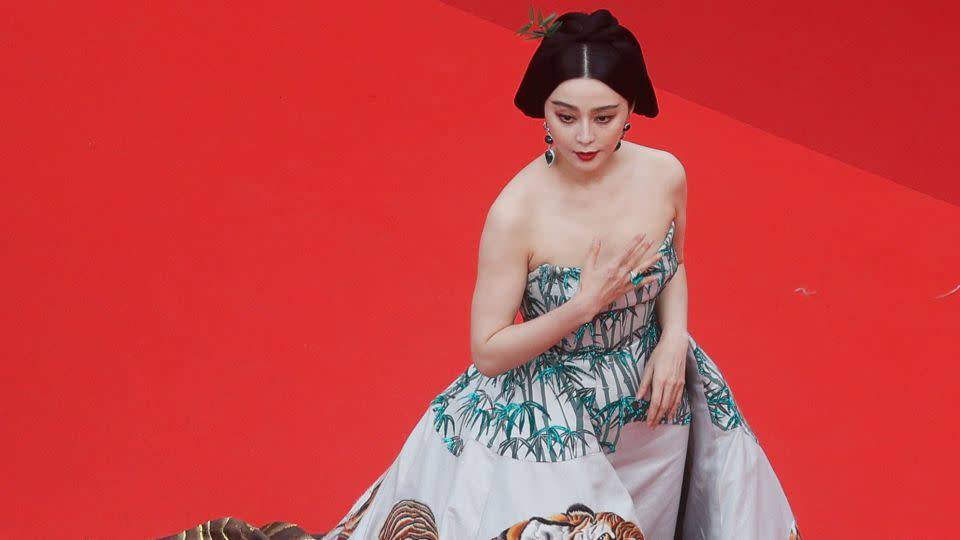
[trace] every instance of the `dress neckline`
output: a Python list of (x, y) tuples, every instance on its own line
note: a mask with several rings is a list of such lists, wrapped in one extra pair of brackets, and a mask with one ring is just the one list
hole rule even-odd
[[(582, 266), (571, 266), (559, 265), (547, 262), (544, 262), (528, 272), (528, 278), (537, 273), (543, 268), (552, 266), (559, 269), (572, 270), (582, 270)], [(670, 244), (672, 247), (672, 238), (675, 226), (675, 220), (671, 220), (671, 222), (667, 232), (657, 251), (658, 252), (664, 250), (664, 244)]]

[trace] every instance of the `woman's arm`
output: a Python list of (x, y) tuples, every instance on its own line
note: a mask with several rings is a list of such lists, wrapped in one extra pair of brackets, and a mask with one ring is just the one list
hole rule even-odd
[(683, 250), (686, 228), (686, 206), (687, 192), (685, 171), (679, 161), (673, 158), (672, 173), (670, 174), (672, 199), (675, 213), (675, 227), (673, 245), (676, 252), (679, 264), (675, 274), (667, 284), (657, 299), (655, 309), (663, 331), (660, 339), (687, 339), (688, 301), (688, 294), (685, 267), (683, 263)]
[(678, 267), (673, 277), (657, 298), (655, 307), (662, 330), (660, 338), (645, 365), (637, 396), (650, 401), (647, 413), (647, 424), (654, 429), (665, 414), (671, 418), (675, 416), (682, 398), (685, 381), (685, 368), (688, 345), (687, 318), (687, 289), (683, 251), (686, 221), (686, 180), (682, 165), (674, 158), (671, 189), (675, 213), (674, 249), (677, 253)]
[(657, 299), (656, 310), (662, 329), (661, 340), (679, 339), (686, 340), (687, 334), (688, 293), (684, 265), (680, 264), (674, 276), (666, 286)]
[(591, 319), (590, 306), (576, 295), (562, 305), (532, 320), (516, 323), (515, 319), (527, 285), (528, 261), (526, 228), (523, 217), (525, 207), (521, 197), (511, 193), (509, 184), (489, 209), (481, 236), (478, 263), (478, 275), (471, 308), (471, 352), (475, 366), (484, 375), (495, 376), (521, 365), (548, 349), (573, 330)]
[(572, 298), (561, 306), (531, 320), (520, 323), (512, 322), (478, 344), (474, 348), (474, 363), (479, 371), (485, 375), (492, 377), (522, 365), (546, 350), (572, 331), (592, 318), (586, 315), (587, 311), (581, 308), (580, 303)]

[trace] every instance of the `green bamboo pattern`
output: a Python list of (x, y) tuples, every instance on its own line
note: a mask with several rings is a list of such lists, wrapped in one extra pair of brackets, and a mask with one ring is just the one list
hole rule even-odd
[[(612, 302), (589, 322), (575, 329), (552, 347), (519, 367), (494, 377), (485, 377), (472, 364), (431, 403), (434, 427), (449, 451), (459, 456), (467, 439), (478, 441), (503, 456), (532, 461), (563, 461), (592, 453), (616, 451), (622, 427), (632, 422), (646, 421), (650, 402), (636, 397), (644, 365), (660, 339), (662, 330), (655, 313), (655, 300), (680, 266), (672, 243), (676, 223), (672, 223), (658, 251), (664, 256), (645, 273), (657, 276), (657, 280)], [(535, 318), (565, 303), (578, 291), (581, 268), (545, 264), (530, 272), (520, 308), (525, 321)], [(753, 434), (743, 418), (729, 388), (716, 366), (693, 339), (688, 354), (693, 354), (713, 424), (724, 430), (741, 428)], [(674, 418), (661, 417), (659, 424), (688, 425), (692, 419), (690, 397), (686, 386)]]
[[(531, 461), (564, 461), (591, 453), (615, 451), (622, 427), (628, 423), (646, 420), (650, 402), (635, 398), (644, 364), (660, 338), (661, 330), (654, 311), (655, 298), (677, 271), (678, 263), (672, 240), (676, 224), (672, 223), (659, 250), (664, 256), (646, 272), (657, 275), (657, 281), (624, 295), (548, 350), (515, 369), (494, 377), (485, 377), (472, 364), (431, 403), (433, 426), (450, 452), (459, 456), (467, 439), (475, 440), (504, 456)], [(529, 273), (527, 287), (521, 303), (521, 313), (526, 321), (560, 306), (575, 294), (579, 286), (580, 268), (544, 265)], [(674, 418), (661, 417), (660, 424), (689, 424), (692, 416), (687, 390)]]
[(735, 400), (731, 389), (724, 379), (716, 365), (703, 349), (695, 341), (692, 350), (703, 387), (712, 423), (722, 430), (727, 431), (739, 428), (744, 430), (748, 433), (759, 443), (756, 435), (745, 420)]

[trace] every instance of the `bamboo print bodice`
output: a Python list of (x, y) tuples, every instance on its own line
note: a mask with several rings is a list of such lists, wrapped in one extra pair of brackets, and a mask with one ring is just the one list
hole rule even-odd
[[(642, 287), (637, 287), (608, 305), (588, 322), (578, 327), (549, 349), (520, 366), (494, 377), (484, 376), (472, 365), (432, 402), (434, 427), (450, 451), (459, 456), (465, 444), (481, 444), (504, 456), (531, 461), (562, 461), (597, 452), (615, 452), (621, 427), (630, 422), (645, 420), (649, 403), (636, 397), (640, 376), (647, 358), (660, 337), (660, 328), (654, 309), (657, 297), (678, 270), (678, 258), (673, 246), (675, 227), (673, 221), (658, 251), (663, 256), (643, 274), (654, 275), (658, 279)], [(529, 320), (555, 309), (573, 297), (579, 289), (581, 268), (558, 266), (545, 263), (529, 273), (520, 309), (524, 320)], [(660, 423), (690, 423), (689, 401), (685, 390), (681, 404), (674, 418), (663, 418)]]

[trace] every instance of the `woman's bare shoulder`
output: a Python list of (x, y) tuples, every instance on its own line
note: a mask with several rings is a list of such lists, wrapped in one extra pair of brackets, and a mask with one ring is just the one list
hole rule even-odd
[[(638, 180), (637, 185), (642, 189), (661, 189), (665, 192), (673, 192), (685, 188), (685, 170), (679, 159), (672, 153), (666, 150), (641, 145), (632, 143), (633, 151), (632, 155), (633, 161), (631, 168), (635, 176)], [(655, 183), (652, 187), (649, 183), (650, 179)]]
[(662, 150), (658, 150), (661, 154), (659, 158), (662, 169), (662, 177), (667, 187), (668, 191), (675, 194), (686, 189), (686, 173), (684, 167), (678, 158), (668, 151)]
[(490, 206), (488, 216), (496, 216), (496, 219), (512, 223), (516, 226), (521, 226), (530, 214), (531, 206), (536, 197), (535, 193), (538, 183), (538, 175), (535, 162), (531, 162), (516, 173), (512, 178), (507, 181)]
[(530, 205), (534, 199), (531, 194), (530, 177), (524, 171), (520, 171), (504, 185), (488, 208), (480, 238), (478, 262), (479, 267), (478, 282), (488, 283), (490, 279), (510, 279), (503, 276), (513, 276), (519, 284), (524, 276), (530, 256), (529, 243), (531, 226)]
[(629, 144), (633, 149), (634, 166), (637, 166), (656, 169), (656, 172), (666, 173), (668, 175), (675, 175), (683, 172), (683, 166), (678, 158), (668, 150), (646, 146), (635, 143)]

